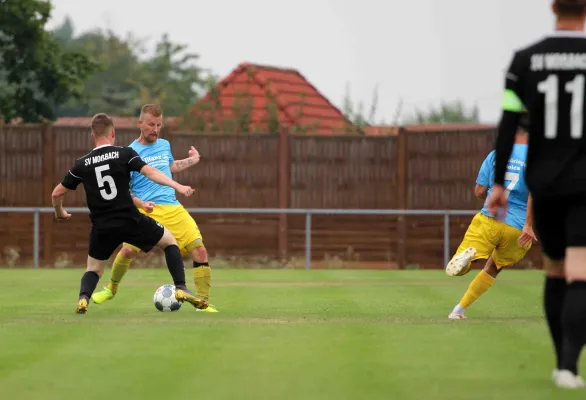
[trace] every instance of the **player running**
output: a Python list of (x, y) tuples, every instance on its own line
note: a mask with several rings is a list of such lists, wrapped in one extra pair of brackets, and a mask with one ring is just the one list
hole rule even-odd
[(131, 172), (139, 173), (186, 196), (190, 196), (193, 192), (192, 188), (177, 183), (159, 171), (145, 164), (132, 148), (114, 146), (115, 132), (112, 120), (105, 114), (98, 114), (93, 117), (91, 124), (91, 135), (96, 147), (88, 154), (77, 160), (60, 184), (56, 186), (52, 194), (52, 202), (57, 219), (68, 219), (72, 216), (63, 209), (63, 198), (70, 191), (75, 190), (80, 183), (84, 185), (92, 226), (89, 243), (89, 252), (86, 270), (81, 280), (80, 292), (76, 313), (83, 314), (87, 311), (89, 300), (103, 272), (106, 262), (117, 247), (124, 242), (129, 242), (146, 253), (156, 246), (164, 250), (166, 261), (176, 288), (176, 299), (182, 302), (188, 301), (197, 308), (207, 308), (207, 301), (195, 296), (187, 290), (183, 262), (176, 240), (167, 229), (152, 219), (138, 212), (132, 201), (129, 190)]
[[(203, 239), (197, 225), (191, 216), (176, 198), (174, 190), (151, 181), (139, 174), (131, 173), (131, 190), (134, 203), (141, 213), (147, 214), (171, 231), (177, 242), (183, 254), (190, 253), (193, 260), (193, 276), (196, 289), (196, 294), (207, 302), (210, 294), (211, 271), (208, 261), (207, 251), (203, 243)], [(142, 108), (138, 123), (141, 131), (140, 136), (129, 147), (133, 148), (148, 165), (159, 170), (169, 177), (199, 162), (200, 156), (196, 149), (192, 146), (187, 159), (175, 161), (172, 155), (170, 144), (167, 140), (158, 137), (163, 124), (163, 118), (162, 111), (158, 105), (148, 104)], [(93, 294), (92, 299), (97, 305), (113, 298), (117, 292), (119, 284), (126, 273), (131, 263), (138, 254), (139, 248), (129, 243), (124, 243), (122, 248), (116, 256), (111, 272), (110, 283), (101, 291)], [(199, 310), (208, 312), (217, 312), (217, 308), (209, 305)]]
[(556, 385), (565, 388), (585, 388), (586, 383), (578, 374), (578, 360), (586, 339), (586, 145), (584, 113), (586, 82), (586, 37), (583, 32), (586, 19), (586, 0), (555, 0), (552, 7), (556, 17), (555, 32), (527, 47), (515, 52), (506, 75), (503, 109), (496, 146), (495, 167), (495, 183), (487, 204), (490, 212), (500, 216), (508, 203), (505, 186), (507, 161), (513, 147), (514, 135), (521, 110), (525, 107), (530, 113), (530, 137), (528, 149), (527, 182), (534, 204), (534, 226), (542, 246), (546, 277), (544, 295), (545, 313), (558, 361), (552, 376)]
[[(508, 199), (511, 204), (503, 221), (496, 221), (485, 205), (480, 212), (473, 219), (456, 253), (446, 267), (446, 273), (450, 276), (462, 276), (468, 273), (474, 261), (487, 260), (483, 268), (473, 280), (462, 298), (449, 315), (448, 319), (466, 319), (465, 311), (482, 295), (492, 286), (499, 273), (505, 267), (514, 265), (522, 259), (530, 248), (535, 238), (532, 226), (532, 212), (531, 197), (525, 183), (525, 171), (527, 148), (527, 133), (520, 128), (517, 134), (517, 141), (507, 165), (507, 175), (506, 179)], [(495, 153), (493, 150), (483, 162), (476, 181), (475, 192), (476, 196), (485, 199), (491, 192), (491, 187), (494, 181), (494, 161)]]

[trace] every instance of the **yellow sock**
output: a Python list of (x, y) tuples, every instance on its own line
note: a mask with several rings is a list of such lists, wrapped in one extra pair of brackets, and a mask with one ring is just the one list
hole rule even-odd
[(205, 299), (209, 299), (211, 283), (211, 269), (207, 263), (200, 263), (194, 262), (193, 274), (196, 291), (196, 295)]
[(133, 259), (124, 257), (119, 251), (116, 257), (113, 264), (110, 279), (110, 283), (106, 286), (114, 293), (116, 293), (119, 284), (123, 277), (126, 273)]
[(465, 310), (474, 302), (491, 287), (495, 280), (496, 279), (489, 275), (483, 270), (481, 270), (472, 281), (469, 286), (469, 287), (459, 303)]

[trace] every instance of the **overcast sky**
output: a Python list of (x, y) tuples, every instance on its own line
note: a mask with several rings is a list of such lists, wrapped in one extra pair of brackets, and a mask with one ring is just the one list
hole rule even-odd
[(121, 34), (131, 32), (137, 36), (155, 40), (167, 32), (172, 41), (188, 44), (191, 50), (201, 55), (200, 64), (223, 77), (240, 63), (246, 61), (298, 69), (313, 84), (336, 105), (342, 107), (347, 84), (354, 102), (363, 101), (366, 108), (370, 107), (374, 88), (379, 87), (377, 120), (392, 121), (403, 98), (402, 116), (412, 113), (416, 107), (425, 108), (442, 100), (461, 99), (470, 105), (478, 104), (483, 122), (497, 122), (499, 115), (504, 72), (514, 49), (530, 43), (552, 30), (554, 21), (550, 8), (550, 0), (247, 0), (217, 0), (209, 1), (187, 0), (52, 0), (54, 10), (50, 28), (61, 23), (68, 14), (72, 19), (78, 32), (97, 27), (110, 28)]

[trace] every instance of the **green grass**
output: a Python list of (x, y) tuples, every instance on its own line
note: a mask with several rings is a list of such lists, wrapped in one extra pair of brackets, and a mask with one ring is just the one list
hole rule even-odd
[(155, 288), (169, 281), (166, 269), (130, 270), (116, 299), (101, 306), (91, 304), (88, 314), (80, 316), (73, 314), (82, 270), (0, 270), (0, 399), (44, 400), (193, 399), (266, 399), (277, 400), (300, 399), (467, 399), (584, 399), (584, 393), (555, 390), (549, 378), (554, 361), (541, 307), (542, 274), (534, 271), (505, 271), (491, 290), (468, 311), (468, 321), (449, 321), (446, 316), (462, 295), (473, 274), (463, 278), (447, 278), (442, 271), (380, 271), (214, 270), (213, 303), (222, 311), (217, 314), (197, 313), (186, 304), (178, 313), (158, 313), (151, 302)]

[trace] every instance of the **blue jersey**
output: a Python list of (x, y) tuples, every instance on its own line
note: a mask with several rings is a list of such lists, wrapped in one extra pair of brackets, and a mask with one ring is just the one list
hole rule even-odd
[[(133, 194), (143, 201), (152, 201), (156, 204), (169, 205), (178, 205), (180, 204), (176, 197), (176, 192), (173, 188), (155, 183), (140, 173), (131, 172), (131, 184), (130, 188)], [(154, 144), (143, 145), (137, 140), (133, 141), (129, 146), (137, 152), (146, 164), (161, 171), (171, 178), (172, 176), (170, 166), (174, 161), (171, 151), (170, 143), (167, 140), (158, 138)]]
[[(505, 177), (505, 186), (508, 198), (507, 214), (503, 222), (510, 226), (514, 227), (521, 230), (525, 224), (529, 192), (525, 180), (526, 162), (528, 145), (524, 144), (515, 144), (508, 162)], [(494, 173), (495, 151), (492, 151), (484, 161), (480, 169), (477, 180), (478, 184), (489, 188), (488, 195), (492, 192), (492, 186), (494, 182)], [(490, 217), (495, 217), (487, 210), (486, 203), (480, 213)]]

